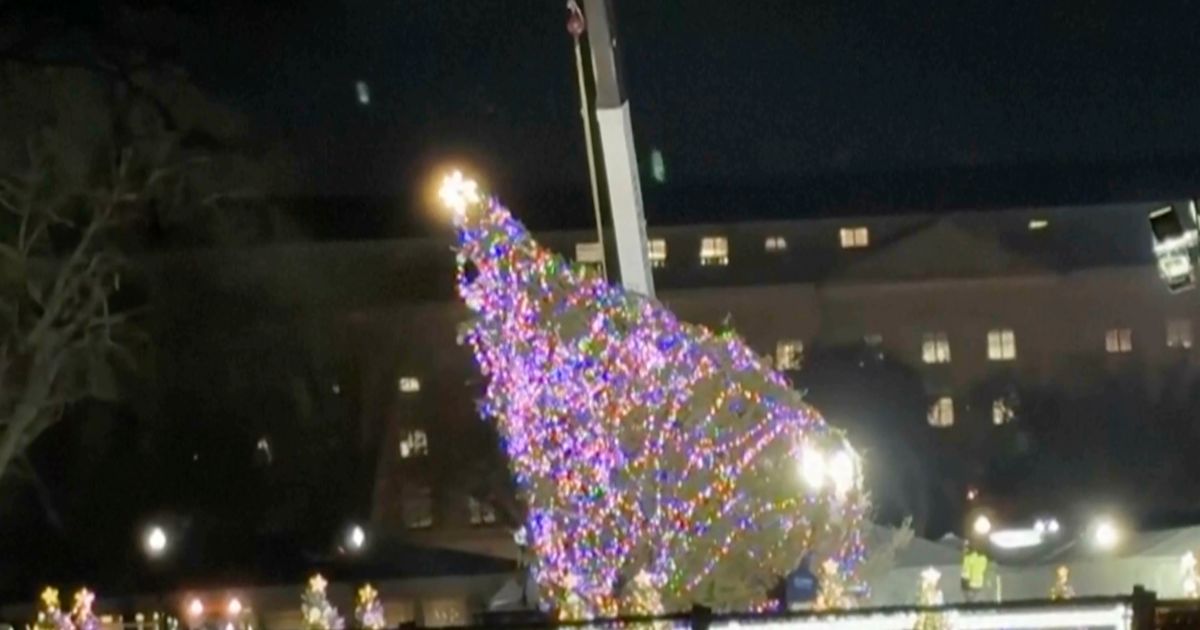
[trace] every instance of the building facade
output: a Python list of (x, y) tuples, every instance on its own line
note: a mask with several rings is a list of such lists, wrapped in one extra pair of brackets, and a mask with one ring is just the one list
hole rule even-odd
[[(1093, 401), (1096, 388), (1133, 388), (1147, 393), (1122, 412), (1130, 416), (1151, 415), (1173, 381), (1191, 382), (1196, 364), (1197, 293), (1169, 295), (1156, 276), (1145, 217), (1155, 203), (1114, 206), (1020, 209), (1015, 210), (650, 228), (648, 243), (660, 299), (685, 320), (715, 326), (730, 322), (752, 347), (775, 361), (829, 416), (870, 449), (889, 453), (875, 473), (882, 486), (906, 456), (920, 469), (916, 503), (932, 522), (951, 529), (969, 491), (979, 485), (1004, 486), (1006, 459), (1054, 449), (1056, 431), (1030, 406), (1054, 399), (1058, 416), (1070, 416), (1072, 395)], [(375, 529), (421, 543), (510, 556), (516, 552), (509, 533), (518, 513), (494, 436), (474, 408), (483, 384), (467, 350), (455, 344), (458, 325), (468, 314), (453, 298), (453, 258), (448, 242), (370, 244), (393, 268), (372, 271), (382, 277), (395, 273), (414, 280), (397, 286), (394, 301), (358, 309), (346, 315), (354, 359), (346, 366), (360, 375), (359, 405), (365, 425), (378, 426), (379, 447), (371, 513)], [(854, 400), (874, 397), (870, 378), (859, 392), (843, 378), (819, 390), (827, 364), (851, 355), (864, 370), (867, 360), (884, 364), (918, 388), (918, 402), (870, 423), (857, 421)], [(586, 233), (543, 233), (538, 240), (570, 258), (591, 256)], [(899, 511), (914, 502), (903, 498)]]

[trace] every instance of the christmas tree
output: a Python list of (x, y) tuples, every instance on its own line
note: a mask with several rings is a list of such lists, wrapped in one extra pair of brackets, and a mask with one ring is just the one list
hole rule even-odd
[[(934, 567), (930, 567), (921, 573), (921, 579), (917, 601), (919, 607), (938, 607), (944, 605), (944, 597), (940, 587), (940, 580), (941, 574)], [(939, 611), (921, 611), (918, 616), (913, 630), (948, 630), (951, 626), (945, 612)]]
[(302, 596), (301, 610), (305, 630), (344, 630), (344, 621), (338, 613), (337, 609), (330, 604), (326, 595), (327, 581), (318, 573), (310, 578), (307, 589)]
[(95, 594), (85, 587), (74, 594), (74, 605), (71, 614), (74, 627), (78, 630), (99, 630), (100, 626), (99, 620), (93, 611), (93, 606), (95, 599)]
[(1050, 592), (1050, 600), (1068, 600), (1074, 598), (1074, 590), (1069, 581), (1070, 577), (1069, 567), (1064, 566), (1059, 566), (1055, 572), (1055, 580)]
[(355, 619), (359, 628), (366, 630), (381, 630), (387, 627), (383, 606), (378, 598), (378, 593), (370, 583), (363, 585), (358, 591), (355, 612)]
[(815, 610), (843, 609), (852, 608), (853, 602), (848, 591), (843, 573), (837, 559), (830, 558), (820, 565), (819, 587), (814, 606)]
[(69, 616), (62, 610), (58, 590), (52, 587), (46, 587), (40, 595), (39, 608), (36, 622), (34, 627), (38, 630), (74, 630), (74, 625)]
[(861, 463), (842, 433), (830, 427), (780, 376), (730, 330), (720, 333), (682, 322), (655, 300), (627, 292), (541, 248), (511, 214), (456, 173), (443, 187), (443, 198), (454, 211), (458, 234), (459, 292), (474, 316), (461, 330), (488, 382), (480, 412), (497, 424), (527, 515), (528, 542), (540, 591), (561, 609), (581, 610), (589, 617), (636, 611), (635, 590), (620, 588), (641, 573), (652, 576), (664, 611), (682, 610), (697, 602), (719, 610), (745, 610), (766, 599), (767, 592), (809, 552), (835, 558), (850, 572), (864, 553), (860, 525), (868, 504), (861, 490)]

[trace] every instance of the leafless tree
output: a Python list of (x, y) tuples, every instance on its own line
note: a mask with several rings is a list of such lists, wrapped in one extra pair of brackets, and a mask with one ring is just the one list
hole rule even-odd
[(121, 290), (122, 278), (131, 274), (130, 259), (145, 250), (148, 228), (172, 223), (245, 197), (260, 169), (242, 156), (213, 149), (238, 131), (227, 112), (215, 108), (179, 72), (143, 70), (114, 82), (109, 75), (82, 68), (43, 67), (11, 62), (0, 63), (0, 483), (32, 442), (61, 420), (72, 404), (86, 398), (110, 400), (116, 396), (118, 368), (133, 361), (135, 344), (142, 338), (132, 320), (139, 300)]

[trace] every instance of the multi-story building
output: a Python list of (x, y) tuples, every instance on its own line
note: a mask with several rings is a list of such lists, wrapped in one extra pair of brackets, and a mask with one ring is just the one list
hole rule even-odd
[[(1166, 293), (1154, 269), (1146, 216), (1156, 203), (895, 215), (826, 217), (792, 221), (650, 226), (648, 247), (661, 300), (688, 321), (716, 326), (728, 319), (751, 346), (773, 359), (835, 424), (846, 426), (866, 453), (877, 498), (893, 512), (915, 511), (931, 528), (955, 526), (968, 486), (994, 487), (996, 496), (1053, 500), (1055, 486), (1099, 476), (1095, 463), (1158, 457), (1161, 444), (1146, 442), (1148, 425), (1168, 436), (1191, 436), (1192, 398), (1200, 293)], [(193, 331), (185, 363), (220, 346), (220, 366), (255, 366), (251, 372), (229, 377), (230, 389), (270, 372), (294, 374), (265, 389), (287, 393), (246, 411), (247, 438), (292, 439), (296, 448), (335, 438), (356, 446), (353, 467), (364, 491), (349, 497), (323, 497), (281, 472), (276, 475), (289, 506), (279, 514), (308, 514), (304, 506), (334, 502), (369, 511), (373, 533), (417, 543), (511, 556), (516, 507), (497, 440), (474, 406), (483, 384), (467, 349), (457, 345), (457, 328), (468, 315), (456, 298), (451, 234), (441, 238), (284, 245), (184, 258), (186, 269), (203, 274), (221, 295), (231, 295), (261, 322), (255, 326), (210, 322), (211, 334)], [(592, 232), (535, 232), (541, 243), (571, 258), (587, 253)], [(273, 349), (285, 337), (305, 337), (306, 357), (287, 358)], [(1157, 482), (1168, 485), (1186, 477), (1189, 462), (1173, 461)], [(198, 318), (196, 297), (162, 319)], [(282, 418), (282, 426), (255, 424), (272, 415)], [(296, 398), (289, 411), (277, 408), (284, 397)], [(1059, 475), (1031, 485), (1030, 475)], [(338, 418), (325, 427), (311, 418)]]
[[(1122, 410), (1149, 424), (1169, 381), (1190, 380), (1196, 367), (1195, 329), (1200, 303), (1197, 292), (1171, 296), (1156, 277), (1145, 216), (1155, 203), (1112, 206), (1035, 208), (990, 212), (866, 216), (649, 228), (649, 246), (660, 298), (686, 320), (717, 326), (730, 317), (737, 332), (802, 386), (817, 387), (827, 363), (847, 354), (884, 363), (917, 387), (920, 409), (898, 409), (886, 421), (859, 422), (853, 409), (875, 396), (896, 398), (895, 392), (865, 391), (808, 392), (817, 405), (828, 400), (833, 423), (848, 425), (870, 449), (890, 453), (880, 465), (902, 467), (905, 456), (924, 468), (918, 502), (933, 521), (952, 522), (968, 486), (1005, 483), (1005, 457), (1054, 448), (1058, 428), (1045, 426), (1049, 418), (1064, 418), (1063, 432), (1079, 421), (1070, 412), (1100, 388), (1134, 389), (1150, 392)], [(345, 367), (359, 374), (358, 404), (364, 425), (381, 426), (372, 514), (375, 529), (424, 543), (502, 554), (515, 552), (504, 524), (511, 523), (511, 496), (495, 440), (474, 409), (482, 382), (467, 350), (456, 345), (456, 327), (468, 314), (453, 298), (453, 257), (448, 239), (314, 246), (323, 257), (362, 269), (389, 297), (345, 314), (353, 358)], [(540, 242), (568, 256), (588, 255), (588, 232), (538, 233)], [(1091, 431), (1121, 442), (1115, 428), (1093, 425)], [(875, 473), (882, 486), (895, 476), (890, 469)], [(1056, 412), (1034, 408), (1053, 398)], [(835, 377), (832, 388), (851, 387)], [(896, 441), (910, 445), (896, 455)]]

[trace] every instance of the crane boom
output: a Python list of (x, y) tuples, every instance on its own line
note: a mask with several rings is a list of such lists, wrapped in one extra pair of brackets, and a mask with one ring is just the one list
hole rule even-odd
[(585, 0), (584, 6), (589, 32), (588, 36), (596, 90), (595, 111), (612, 214), (621, 281), (625, 288), (650, 297), (654, 297), (654, 286), (648, 257), (646, 227), (629, 105), (620, 77), (618, 44), (613, 27), (612, 0)]

